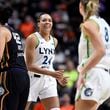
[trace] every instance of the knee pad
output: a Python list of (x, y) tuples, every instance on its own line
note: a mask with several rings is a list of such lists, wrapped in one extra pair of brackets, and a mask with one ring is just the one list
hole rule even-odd
[(52, 108), (49, 110), (60, 110), (60, 108)]

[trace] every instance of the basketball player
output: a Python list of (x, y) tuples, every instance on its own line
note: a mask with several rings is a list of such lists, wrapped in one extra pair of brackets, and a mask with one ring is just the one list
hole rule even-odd
[(28, 99), (28, 103), (26, 107), (26, 110), (28, 110), (31, 103), (31, 102), (35, 101), (36, 103), (38, 96), (44, 105), (46, 110), (60, 110), (59, 103), (59, 101), (57, 93), (57, 86), (56, 79), (61, 83), (59, 84), (65, 85), (67, 82), (67, 78), (65, 77), (63, 77), (63, 70), (55, 71), (53, 68), (53, 62), (55, 54), (55, 48), (57, 45), (57, 39), (55, 38), (50, 34), (52, 29), (53, 24), (51, 16), (48, 14), (44, 13), (39, 16), (38, 23), (39, 32), (36, 32), (30, 35), (26, 40), (26, 61), (29, 72), (30, 78), (30, 91)]
[(1, 4), (0, 2), (0, 110), (24, 110), (27, 101), (29, 90), (29, 77), (28, 75), (26, 66), (23, 54), (23, 49), (21, 41), (21, 37), (19, 33), (14, 29), (7, 24), (9, 17), (11, 17), (12, 11), (13, 10), (9, 7), (5, 6), (5, 4)]
[(80, 0), (79, 8), (80, 12), (83, 17), (83, 22), (81, 25), (81, 35), (79, 45), (79, 67), (78, 65), (79, 78), (77, 84), (77, 90), (76, 97), (75, 110), (97, 110), (100, 104), (101, 104), (107, 99), (110, 97), (110, 83), (108, 82), (110, 79), (110, 28), (106, 21), (103, 18), (99, 17), (98, 13), (99, 5), (99, 1), (97, 0)]

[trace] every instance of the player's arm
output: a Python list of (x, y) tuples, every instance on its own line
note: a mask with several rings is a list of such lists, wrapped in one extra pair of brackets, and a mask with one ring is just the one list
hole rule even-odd
[(7, 42), (11, 39), (11, 35), (10, 31), (6, 28), (5, 27), (1, 27), (0, 30), (0, 63), (3, 56), (3, 53), (5, 48), (6, 42)]
[(55, 38), (54, 37), (55, 48), (56, 48), (58, 44), (58, 40)]
[(90, 20), (86, 22), (83, 24), (83, 30), (86, 35), (87, 37), (88, 35), (88, 38), (91, 42), (93, 46), (94, 50), (94, 52), (93, 53), (84, 66), (85, 67), (81, 67), (83, 68), (78, 71), (81, 73), (85, 73), (97, 64), (101, 59), (104, 55), (105, 54), (105, 50), (103, 42), (101, 38), (101, 34), (100, 34), (98, 25), (92, 21)]
[(35, 55), (35, 47), (37, 46), (37, 42), (36, 38), (34, 34), (32, 34), (26, 38), (25, 47), (25, 53), (26, 63), (28, 70), (30, 70), (31, 71), (34, 65), (34, 61), (35, 57), (34, 59)]

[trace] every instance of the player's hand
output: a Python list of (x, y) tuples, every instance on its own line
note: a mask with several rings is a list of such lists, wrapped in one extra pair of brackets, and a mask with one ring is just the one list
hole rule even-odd
[(62, 86), (66, 86), (67, 83), (69, 79), (69, 77), (64, 77), (61, 79), (57, 79), (60, 85)]
[(63, 78), (64, 70), (60, 70), (52, 72), (51, 76), (57, 79), (62, 79)]

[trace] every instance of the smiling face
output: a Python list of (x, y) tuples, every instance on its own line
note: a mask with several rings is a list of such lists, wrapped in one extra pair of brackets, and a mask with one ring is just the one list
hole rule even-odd
[(39, 31), (39, 32), (43, 33), (41, 32), (46, 33), (50, 33), (52, 28), (53, 24), (51, 16), (47, 14), (42, 14), (44, 15), (41, 15), (38, 23)]

